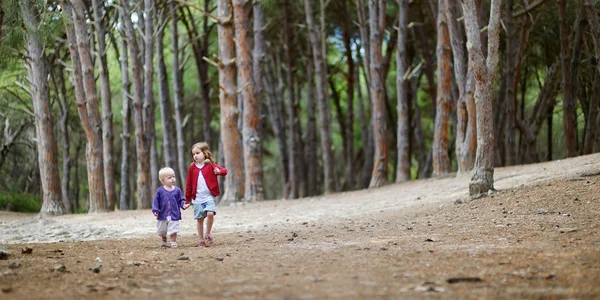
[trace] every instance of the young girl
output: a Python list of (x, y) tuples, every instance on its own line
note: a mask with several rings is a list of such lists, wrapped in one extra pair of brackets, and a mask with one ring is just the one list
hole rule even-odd
[[(197, 227), (199, 238), (198, 247), (206, 247), (211, 245), (214, 241), (211, 235), (212, 226), (216, 212), (215, 197), (220, 196), (220, 191), (217, 178), (217, 175), (223, 176), (227, 175), (227, 169), (215, 164), (213, 157), (206, 142), (201, 142), (193, 145), (191, 149), (191, 153), (193, 161), (189, 168), (186, 181), (185, 204), (185, 208), (189, 207), (190, 201), (194, 206), (194, 217), (197, 221)], [(206, 231), (206, 235), (204, 235), (204, 219), (207, 218)]]
[(159, 178), (163, 185), (156, 190), (152, 205), (152, 212), (157, 218), (157, 233), (162, 239), (162, 246), (164, 249), (167, 245), (167, 234), (170, 238), (171, 244), (171, 248), (177, 248), (177, 234), (179, 230), (179, 220), (181, 220), (181, 213), (180, 208), (185, 209), (184, 204), (184, 197), (182, 191), (175, 185), (175, 173), (173, 169), (167, 167), (161, 169), (159, 172)]

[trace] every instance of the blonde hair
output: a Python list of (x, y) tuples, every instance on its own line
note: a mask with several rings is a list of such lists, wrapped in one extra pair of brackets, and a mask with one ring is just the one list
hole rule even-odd
[(159, 178), (162, 184), (163, 182), (164, 184), (164, 179), (169, 175), (175, 175), (175, 173), (173, 169), (169, 167), (166, 167), (159, 170)]
[(209, 147), (208, 143), (204, 142), (198, 142), (193, 145), (190, 150), (190, 153), (192, 157), (192, 162), (194, 162), (193, 155), (194, 155), (193, 151), (197, 148), (199, 150), (204, 154), (205, 158), (211, 161), (211, 163), (215, 163), (214, 159), (209, 149)]

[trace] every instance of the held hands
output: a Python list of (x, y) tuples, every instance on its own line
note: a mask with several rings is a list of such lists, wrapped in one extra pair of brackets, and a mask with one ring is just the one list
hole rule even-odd
[(188, 203), (184, 204), (183, 208), (184, 210), (191, 206), (191, 203)]

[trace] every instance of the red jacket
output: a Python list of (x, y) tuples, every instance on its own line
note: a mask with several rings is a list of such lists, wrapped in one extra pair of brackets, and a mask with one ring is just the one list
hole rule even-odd
[(217, 175), (214, 174), (214, 169), (217, 168), (220, 172), (219, 176), (225, 176), (228, 172), (226, 168), (216, 165), (218, 164), (209, 163), (205, 164), (200, 170), (193, 162), (189, 167), (186, 182), (185, 199), (185, 203), (190, 203), (196, 197), (198, 177), (201, 170), (208, 187), (208, 188), (212, 195), (216, 197), (220, 195), (220, 191), (217, 178)]

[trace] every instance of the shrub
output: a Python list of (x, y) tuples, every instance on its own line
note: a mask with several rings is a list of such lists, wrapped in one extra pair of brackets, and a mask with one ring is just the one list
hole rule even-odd
[(31, 194), (14, 192), (0, 194), (0, 210), (3, 210), (19, 212), (39, 212), (41, 209), (41, 203), (40, 198)]

